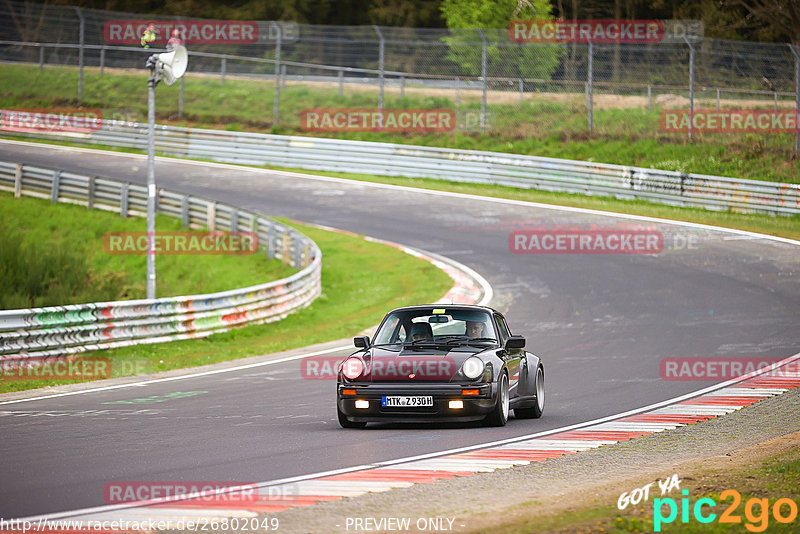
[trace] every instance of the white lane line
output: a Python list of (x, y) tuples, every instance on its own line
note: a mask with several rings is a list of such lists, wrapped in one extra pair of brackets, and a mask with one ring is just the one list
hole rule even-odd
[(615, 441), (607, 440), (545, 440), (535, 439), (531, 440), (504, 445), (495, 448), (500, 449), (526, 449), (558, 452), (559, 451), (576, 452), (594, 449), (603, 445), (608, 444), (616, 443)]
[[(394, 247), (412, 256), (428, 261), (451, 277), (456, 284), (446, 293), (445, 297), (452, 292), (463, 292), (469, 295), (470, 287), (458, 279), (465, 279), (471, 284), (476, 281), (482, 293), (482, 297), (473, 304), (480, 306), (486, 306), (493, 299), (493, 288), (487, 279), (471, 268), (451, 258), (432, 252), (369, 236), (364, 236), (365, 240)], [(324, 225), (304, 223), (300, 223), (327, 231), (354, 235), (345, 230)]]
[(394, 471), (406, 471), (410, 474), (421, 471), (432, 471), (446, 473), (466, 473), (473, 474), (481, 472), (492, 472), (496, 469), (480, 467), (464, 467), (460, 464), (456, 465), (444, 464), (420, 464), (413, 463), (406, 465), (402, 465), (390, 468)]
[[(747, 374), (700, 390), (636, 409), (586, 422), (532, 434), (487, 443), (409, 457), (310, 474), (263, 482), (256, 484), (259, 488), (282, 485), (317, 479), (327, 476), (383, 467), (391, 467), (399, 469), (416, 465), (425, 460), (458, 453), (520, 443), (535, 443), (537, 439), (571, 430), (586, 429), (598, 424), (642, 413), (659, 413), (659, 410), (681, 401), (699, 396), (709, 392), (717, 391), (765, 374), (800, 359), (800, 352), (764, 368)], [(68, 518), (73, 516), (97, 513), (140, 506), (148, 503), (131, 503), (118, 505), (109, 505), (55, 513), (41, 516), (33, 516), (18, 519), (18, 521), (32, 521)], [(615, 444), (617, 440), (551, 440), (541, 439), (542, 444), (547, 443), (561, 444), (567, 442), (579, 446), (596, 443), (603, 444)], [(458, 469), (440, 466), (435, 469), (424, 464), (424, 469), (448, 471), (477, 471), (474, 469)], [(681, 415), (723, 415), (728, 412), (716, 414), (698, 412)], [(680, 406), (682, 408), (696, 408), (692, 406)], [(735, 411), (742, 407), (734, 407), (731, 411)]]
[(340, 481), (334, 480), (312, 480), (299, 483), (295, 485), (291, 485), (281, 488), (290, 491), (298, 489), (303, 490), (316, 490), (320, 489), (333, 490), (341, 489), (344, 490), (365, 490), (369, 491), (378, 490), (385, 488), (391, 489), (393, 487), (411, 487), (413, 483), (405, 481), (389, 481), (367, 480), (362, 481), (356, 480), (344, 480)]
[(706, 393), (705, 397), (715, 397), (719, 396), (723, 397), (727, 396), (738, 397), (768, 397), (783, 393), (788, 390), (784, 388), (726, 388), (719, 391)]
[(69, 392), (60, 393), (35, 397), (0, 402), (0, 405), (5, 405), (82, 394), (153, 384), (207, 376), (254, 368), (320, 355), (352, 348), (351, 344), (318, 351), (261, 362), (254, 363), (221, 369), (217, 369), (184, 375), (149, 380), (101, 387)]
[(247, 510), (218, 508), (214, 508), (212, 504), (207, 508), (179, 508), (145, 507), (140, 509), (128, 510), (124, 514), (108, 513), (87, 515), (74, 518), (76, 520), (90, 521), (99, 520), (115, 520), (126, 519), (130, 521), (142, 520), (143, 518), (156, 517), (159, 519), (173, 519), (190, 518), (195, 520), (198, 518), (209, 518), (213, 517), (220, 519), (227, 517), (254, 517), (258, 513)]
[(530, 462), (525, 461), (517, 462), (477, 461), (443, 459), (435, 461), (429, 460), (411, 463), (406, 467), (413, 467), (437, 471), (476, 472), (492, 472), (498, 469), (510, 468), (516, 465), (525, 465)]
[(684, 415), (715, 416), (724, 415), (741, 409), (743, 406), (712, 407), (700, 405), (691, 406), (687, 405), (676, 406), (661, 408), (652, 412), (655, 415)]
[(603, 423), (592, 428), (592, 430), (603, 431), (642, 431), (659, 432), (665, 430), (677, 428), (680, 426), (685, 426), (681, 423), (676, 423), (632, 422), (621, 422), (617, 423), (613, 422)]
[[(294, 178), (375, 188), (446, 197), (552, 210), (658, 223), (727, 233), (732, 235), (747, 236), (757, 239), (800, 246), (800, 241), (791, 239), (724, 227), (653, 217), (566, 206), (461, 193), (379, 183), (348, 179), (306, 174), (297, 172), (265, 169), (215, 162), (208, 162), (161, 156), (156, 156), (156, 160), (166, 163), (191, 165), (209, 168), (217, 168), (229, 171), (235, 170), (259, 174), (269, 174)], [(13, 144), (37, 148), (47, 147), (49, 149), (137, 159), (146, 160), (147, 156), (142, 154), (134, 154), (104, 150), (78, 147), (69, 147), (21, 141), (0, 139), (0, 143)]]

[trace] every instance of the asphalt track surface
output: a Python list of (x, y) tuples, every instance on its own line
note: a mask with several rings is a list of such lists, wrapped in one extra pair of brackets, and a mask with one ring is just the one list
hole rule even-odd
[[(157, 159), (156, 174), (159, 187), (217, 200), (259, 212), (334, 227), (392, 241), (451, 257), (481, 273), (495, 289), (492, 305), (504, 312), (514, 333), (526, 335), (529, 349), (544, 358), (547, 376), (547, 407), (541, 420), (512, 420), (502, 429), (469, 425), (370, 425), (364, 430), (343, 430), (336, 423), (333, 382), (302, 379), (297, 361), (204, 377), (0, 406), (0, 518), (20, 517), (103, 505), (103, 486), (111, 481), (268, 481), (524, 435), (627, 411), (693, 391), (715, 382), (663, 380), (658, 365), (664, 357), (784, 357), (800, 352), (800, 254), (794, 245), (717, 231), (613, 218), (599, 215), (336, 180), (315, 179), (270, 171)], [(516, 229), (594, 226), (605, 228), (649, 227), (664, 233), (664, 251), (653, 255), (609, 254), (512, 254), (509, 249), (509, 233)], [(0, 158), (145, 184), (146, 160), (123, 155), (0, 143)], [(142, 405), (104, 403), (179, 393), (192, 395)]]

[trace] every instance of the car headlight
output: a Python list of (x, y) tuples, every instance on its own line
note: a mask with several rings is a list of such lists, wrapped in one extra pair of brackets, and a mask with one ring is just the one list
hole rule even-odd
[(359, 358), (355, 357), (350, 357), (342, 363), (342, 372), (345, 377), (350, 380), (354, 380), (360, 376), (364, 370), (364, 365), (363, 361)]
[(470, 379), (475, 379), (479, 377), (483, 373), (484, 369), (484, 362), (479, 357), (473, 356), (465, 361), (462, 366), (462, 374), (466, 377)]

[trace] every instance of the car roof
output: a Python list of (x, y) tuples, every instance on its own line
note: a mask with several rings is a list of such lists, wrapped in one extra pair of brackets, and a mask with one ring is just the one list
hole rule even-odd
[(416, 305), (402, 307), (394, 309), (386, 314), (401, 311), (406, 311), (433, 308), (439, 308), (465, 310), (484, 311), (490, 313), (496, 313), (502, 315), (497, 311), (487, 306), (483, 306), (462, 304), (453, 304), (440, 303), (436, 304)]

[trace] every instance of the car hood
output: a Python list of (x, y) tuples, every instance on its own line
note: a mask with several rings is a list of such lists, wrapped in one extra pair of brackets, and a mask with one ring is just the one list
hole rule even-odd
[(363, 379), (374, 382), (415, 382), (426, 381), (449, 382), (456, 378), (464, 361), (471, 356), (484, 352), (493, 352), (495, 348), (488, 349), (483, 347), (459, 346), (450, 348), (440, 345), (435, 348), (431, 347), (378, 347), (370, 349), (364, 356), (366, 370)]

